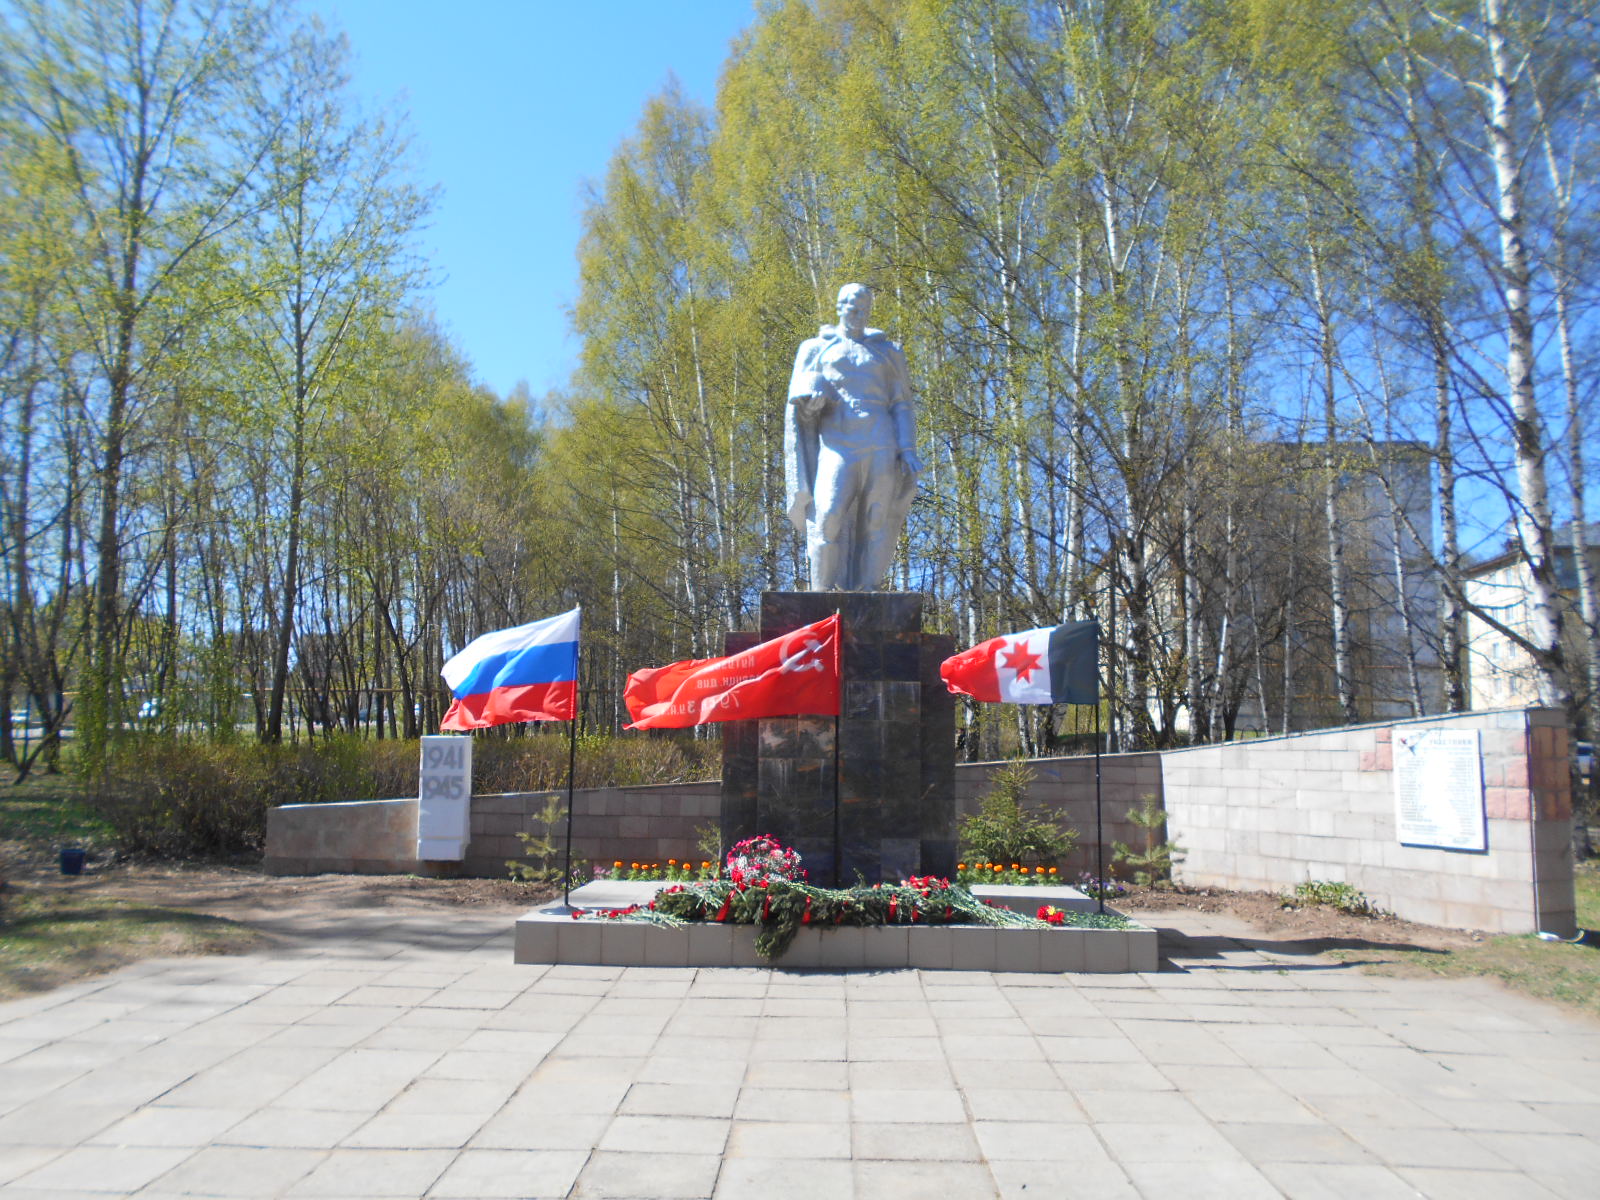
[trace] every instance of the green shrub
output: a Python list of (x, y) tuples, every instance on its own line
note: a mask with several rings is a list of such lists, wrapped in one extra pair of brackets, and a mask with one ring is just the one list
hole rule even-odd
[(1180, 844), (1168, 840), (1165, 836), (1166, 812), (1153, 793), (1143, 796), (1139, 806), (1127, 812), (1128, 819), (1143, 830), (1143, 847), (1135, 848), (1119, 841), (1113, 843), (1113, 866), (1128, 869), (1134, 882), (1142, 886), (1155, 886), (1170, 882), (1173, 864), (1181, 861), (1186, 851)]
[(1376, 906), (1361, 892), (1352, 885), (1342, 882), (1309, 880), (1296, 885), (1292, 895), (1283, 899), (1283, 907), (1327, 906), (1352, 915), (1365, 916), (1383, 916), (1383, 911)]
[(275, 793), (292, 774), (287, 748), (222, 745), (154, 737), (119, 744), (108, 759), (106, 779), (90, 787), (89, 802), (111, 827), (119, 847), (127, 851), (179, 856), (233, 855), (259, 850), (264, 839), (265, 815)]
[(990, 779), (992, 790), (981, 801), (979, 814), (962, 817), (958, 825), (960, 856), (965, 861), (1023, 865), (1054, 865), (1071, 852), (1077, 841), (1077, 832), (1061, 825), (1056, 818), (1045, 812), (1025, 810), (1021, 804), (1036, 773), (1022, 761), (1017, 759), (996, 769)]
[[(720, 742), (634, 735), (583, 734), (578, 739), (575, 778), (575, 787), (628, 786), (717, 778), (721, 771)], [(570, 743), (564, 732), (553, 730), (526, 737), (474, 739), (473, 792), (480, 794), (564, 789), (567, 782)], [(411, 747), (409, 788), (395, 795), (415, 794), (418, 755), (415, 743), (404, 743)]]
[(565, 822), (566, 809), (563, 795), (553, 794), (546, 798), (545, 806), (530, 818), (542, 826), (542, 832), (519, 832), (515, 835), (523, 845), (525, 860), (508, 860), (507, 865), (512, 879), (520, 882), (537, 883), (558, 881), (561, 877), (561, 867), (557, 864), (562, 855), (557, 843), (557, 834)]
[[(417, 796), (420, 750), (417, 740), (367, 740), (345, 735), (294, 746), (269, 746), (151, 734), (123, 739), (111, 753), (104, 779), (87, 787), (87, 804), (110, 826), (115, 843), (125, 851), (171, 856), (227, 856), (259, 852), (264, 846), (267, 811), (280, 805), (410, 797)], [(576, 787), (677, 782), (715, 777), (720, 768), (720, 743), (687, 739), (594, 735), (579, 738)], [(524, 737), (474, 739), (473, 793), (565, 790), (570, 742), (553, 731)]]

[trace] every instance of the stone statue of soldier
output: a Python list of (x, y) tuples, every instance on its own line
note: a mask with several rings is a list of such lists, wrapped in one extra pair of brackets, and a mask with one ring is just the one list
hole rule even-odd
[(838, 325), (825, 327), (799, 347), (790, 383), (785, 425), (785, 464), (789, 519), (806, 536), (812, 591), (872, 591), (882, 587), (914, 496), (922, 464), (916, 453), (915, 410), (904, 355), (883, 331), (866, 327), (873, 295), (863, 284), (846, 284), (837, 295)]

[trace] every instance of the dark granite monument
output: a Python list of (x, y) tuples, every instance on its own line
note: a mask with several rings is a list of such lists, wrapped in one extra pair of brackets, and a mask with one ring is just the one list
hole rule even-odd
[(759, 631), (728, 633), (724, 651), (728, 656), (841, 612), (842, 715), (734, 721), (725, 724), (721, 824), (725, 846), (755, 834), (768, 834), (799, 851), (813, 882), (826, 885), (897, 881), (915, 874), (955, 875), (954, 700), (938, 675), (940, 664), (954, 652), (951, 639), (922, 632), (922, 595), (871, 590), (883, 586), (923, 468), (916, 451), (914, 400), (904, 356), (883, 331), (867, 327), (872, 297), (869, 288), (853, 283), (840, 288), (836, 306), (839, 322), (800, 344), (790, 382), (785, 417), (785, 471), (789, 517), (805, 538), (813, 591), (763, 593)]
[(954, 700), (939, 677), (939, 664), (955, 650), (951, 638), (922, 632), (922, 595), (887, 592), (764, 592), (759, 631), (727, 634), (725, 652), (730, 655), (840, 611), (842, 620), (842, 712), (838, 720), (839, 803), (835, 806), (835, 722), (833, 717), (796, 717), (725, 723), (721, 821), (724, 845), (763, 832), (800, 851), (814, 884), (896, 881), (915, 874), (955, 875)]

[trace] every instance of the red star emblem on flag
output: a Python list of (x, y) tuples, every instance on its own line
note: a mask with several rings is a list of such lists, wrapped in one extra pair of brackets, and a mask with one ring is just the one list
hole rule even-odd
[(1039, 656), (1029, 652), (1025, 641), (1020, 641), (1013, 644), (1005, 653), (1001, 663), (1004, 668), (1014, 670), (1019, 681), (1031, 682), (1031, 672), (1042, 668), (1042, 662)]

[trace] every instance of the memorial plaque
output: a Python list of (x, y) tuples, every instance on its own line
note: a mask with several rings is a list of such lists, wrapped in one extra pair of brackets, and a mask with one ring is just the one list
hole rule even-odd
[(470, 737), (458, 735), (430, 735), (421, 738), (417, 847), (418, 860), (461, 861), (470, 837), (470, 817), (472, 742)]
[(1401, 844), (1471, 851), (1486, 850), (1486, 828), (1479, 731), (1424, 730), (1394, 733), (1393, 750), (1397, 837)]

